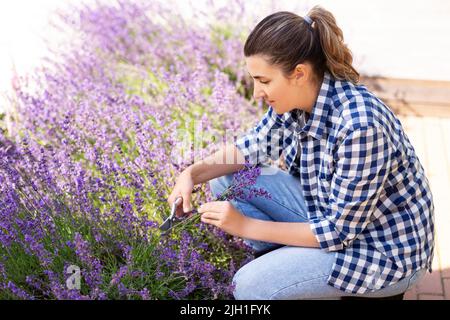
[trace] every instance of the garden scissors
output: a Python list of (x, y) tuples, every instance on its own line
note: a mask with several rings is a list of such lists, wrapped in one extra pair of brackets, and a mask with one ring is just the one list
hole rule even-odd
[[(171, 212), (168, 218), (160, 225), (159, 230), (163, 231), (162, 236), (167, 235), (174, 226), (176, 221), (177, 222), (184, 220), (184, 218), (176, 216), (177, 207), (181, 204), (183, 200), (181, 196), (180, 196), (175, 199), (175, 200), (172, 205)], [(193, 210), (185, 213), (188, 214), (192, 214), (197, 212), (196, 208)]]

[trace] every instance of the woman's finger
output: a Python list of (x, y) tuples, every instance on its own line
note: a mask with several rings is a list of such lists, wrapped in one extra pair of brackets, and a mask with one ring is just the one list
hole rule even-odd
[(217, 226), (217, 220), (206, 218), (208, 217), (204, 217), (203, 214), (201, 217), (201, 221), (204, 223), (210, 224), (216, 226)]
[(203, 204), (198, 208), (198, 212), (200, 213), (207, 212), (221, 212), (221, 205), (223, 201), (211, 201), (213, 202), (208, 202)]
[(187, 192), (186, 191), (183, 195), (183, 208), (184, 212), (189, 212), (191, 209), (191, 193)]
[(172, 206), (172, 204), (175, 198), (175, 196), (171, 194), (171, 196), (170, 194), (167, 200), (168, 205), (169, 203), (169, 206)]
[(212, 220), (218, 220), (220, 219), (220, 215), (216, 212), (212, 212), (208, 211), (209, 212), (204, 212), (201, 216), (201, 217)]

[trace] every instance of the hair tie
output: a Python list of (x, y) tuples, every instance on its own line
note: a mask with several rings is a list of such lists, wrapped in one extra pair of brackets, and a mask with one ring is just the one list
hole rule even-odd
[(309, 26), (312, 26), (313, 21), (312, 20), (307, 14), (303, 19), (307, 22)]

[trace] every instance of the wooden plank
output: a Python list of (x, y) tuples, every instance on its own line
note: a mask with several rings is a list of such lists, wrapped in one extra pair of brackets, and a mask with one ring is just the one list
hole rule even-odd
[(427, 294), (442, 295), (444, 294), (443, 287), (442, 278), (442, 274), (440, 269), (439, 258), (439, 245), (437, 244), (436, 248), (437, 250), (433, 258), (432, 265), (432, 273), (426, 272), (422, 279), (416, 284), (415, 288), (418, 295)]
[(404, 300), (418, 300), (417, 286), (414, 286), (407, 291), (406, 291), (404, 296)]
[(432, 104), (438, 106), (443, 105), (450, 106), (450, 81), (417, 80), (413, 79), (383, 78), (384, 77), (361, 77), (361, 83), (365, 85), (372, 91), (384, 99), (388, 99), (404, 101), (410, 104)]
[(444, 279), (444, 296), (446, 300), (450, 300), (450, 279)]
[(402, 124), (404, 130), (416, 152), (416, 154), (419, 160), (424, 167), (427, 175), (428, 167), (428, 154), (426, 149), (425, 136), (423, 133), (424, 129), (423, 128), (423, 123), (422, 118), (415, 117), (411, 116), (402, 116), (404, 117), (399, 117)]
[[(448, 120), (434, 117), (423, 118), (423, 134), (425, 138), (425, 142), (427, 158), (427, 176), (430, 182), (435, 208), (435, 225), (436, 237), (435, 256), (438, 260), (439, 270), (434, 269), (433, 273), (437, 272), (441, 278), (446, 277), (450, 272), (450, 220), (447, 213), (450, 212), (450, 198), (448, 192), (450, 189), (450, 168), (448, 160), (448, 132), (446, 128)], [(427, 278), (428, 285), (436, 289), (439, 285), (437, 275), (433, 278)]]
[(450, 278), (450, 238), (448, 235), (450, 232), (450, 202), (449, 198), (450, 184), (450, 119), (441, 119), (441, 133), (443, 138), (443, 142), (441, 147), (444, 151), (444, 156), (443, 163), (445, 164), (446, 170), (442, 174), (443, 179), (446, 179), (447, 183), (444, 187), (447, 194), (447, 197), (445, 197), (445, 201), (442, 205), (442, 211), (440, 212), (439, 223), (443, 223), (439, 227), (441, 233), (439, 241), (442, 247), (440, 254), (442, 269), (442, 276), (445, 278)]
[(404, 115), (420, 117), (430, 117), (437, 116), (441, 117), (450, 118), (450, 105), (441, 105), (421, 103), (406, 103), (402, 101), (389, 99), (381, 99), (396, 115)]
[(439, 295), (423, 294), (419, 294), (419, 300), (445, 300), (443, 295)]
[(401, 79), (377, 77), (366, 77), (362, 76), (360, 82), (364, 85), (394, 111), (398, 115), (409, 115), (421, 117), (424, 116), (433, 116), (450, 117), (450, 81), (437, 81), (423, 80)]

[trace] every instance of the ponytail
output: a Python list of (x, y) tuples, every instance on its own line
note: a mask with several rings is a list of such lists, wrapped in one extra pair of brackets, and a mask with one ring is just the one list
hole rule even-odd
[(344, 42), (342, 30), (337, 25), (334, 16), (328, 11), (319, 6), (315, 6), (309, 12), (307, 17), (303, 18), (292, 12), (282, 11), (274, 13), (262, 19), (251, 32), (244, 45), (244, 55), (248, 57), (255, 55), (262, 55), (268, 63), (280, 67), (285, 77), (289, 77), (297, 64), (307, 62), (311, 64), (316, 75), (321, 76), (327, 70), (335, 79), (349, 81), (355, 84), (359, 81), (359, 74), (352, 66), (352, 54)]
[(326, 66), (330, 73), (337, 79), (350, 81), (356, 84), (359, 80), (359, 74), (352, 65), (353, 58), (350, 50), (344, 42), (343, 32), (337, 25), (336, 21), (332, 13), (319, 6), (315, 6), (309, 11), (308, 15), (313, 22), (312, 27), (317, 29), (323, 53), (326, 59)]

